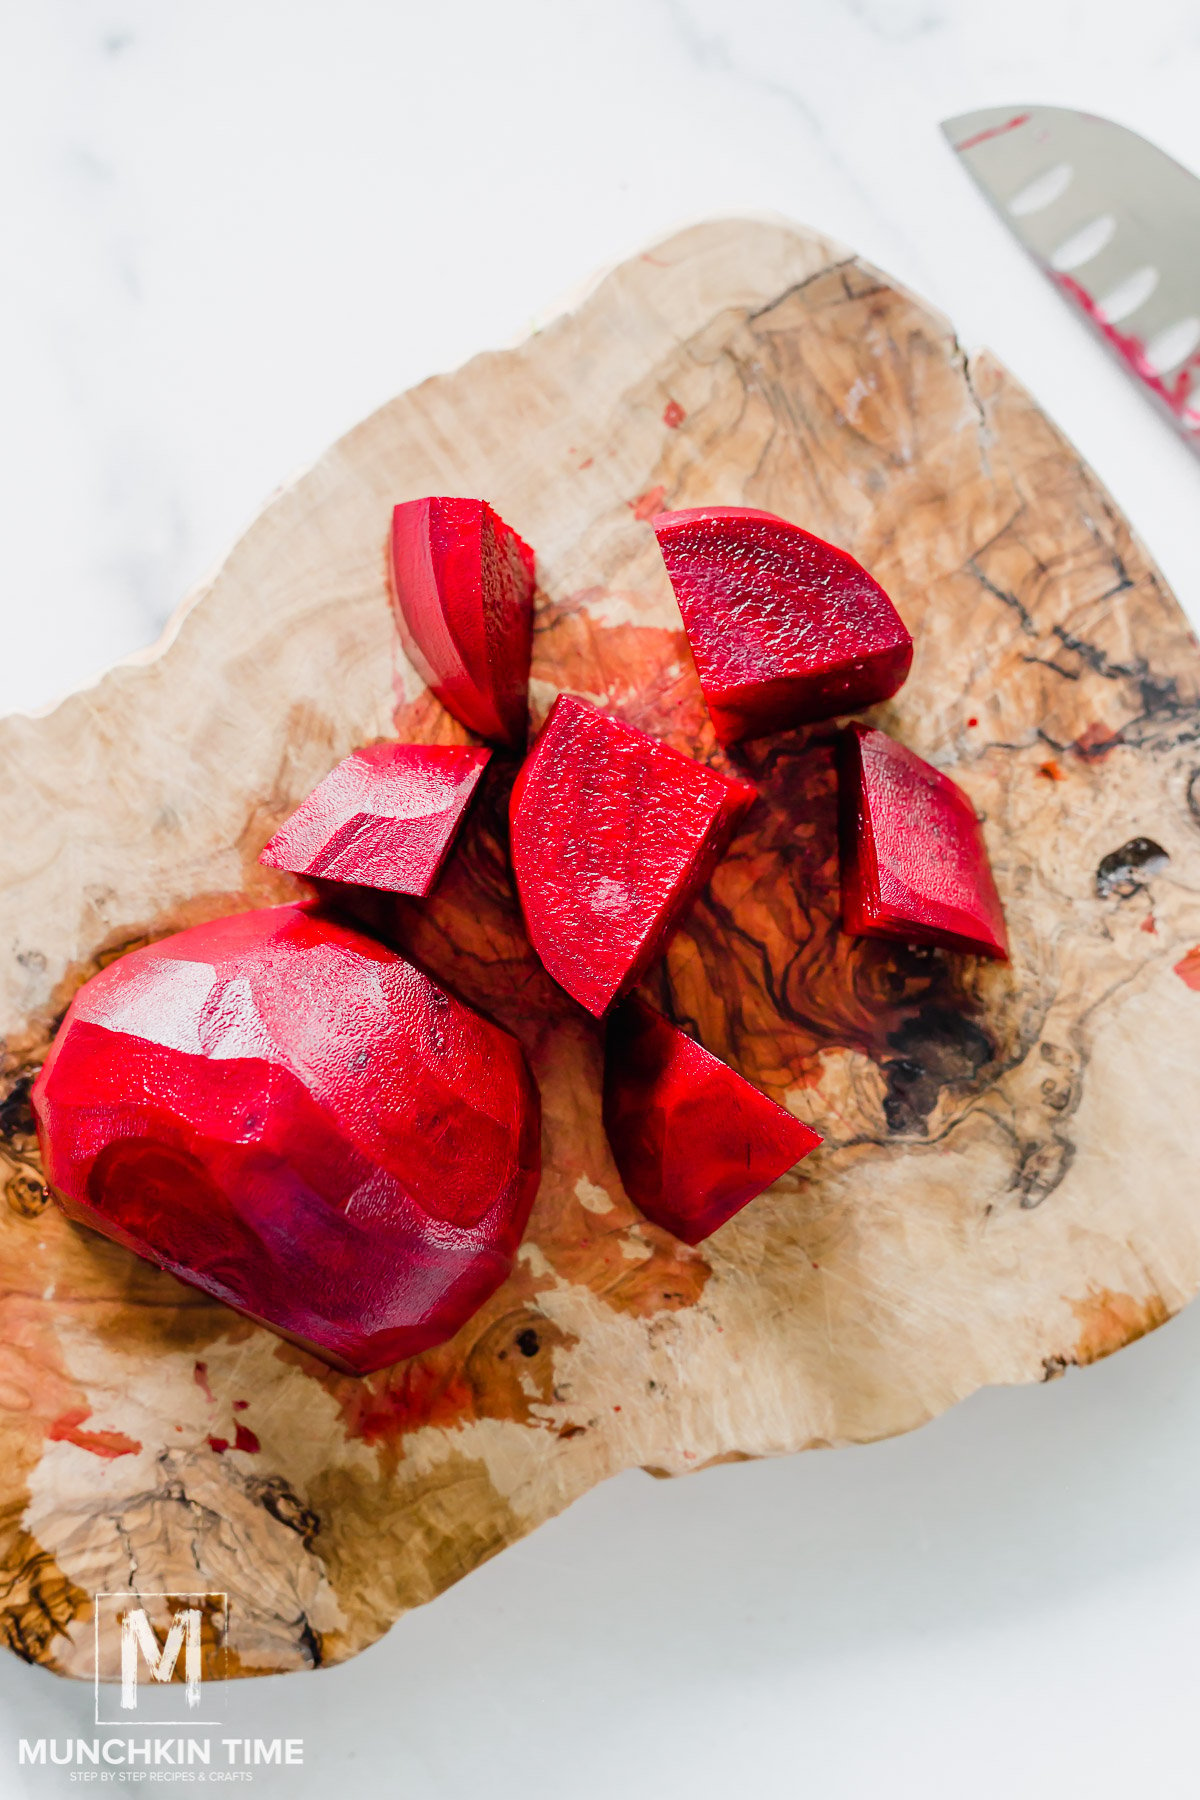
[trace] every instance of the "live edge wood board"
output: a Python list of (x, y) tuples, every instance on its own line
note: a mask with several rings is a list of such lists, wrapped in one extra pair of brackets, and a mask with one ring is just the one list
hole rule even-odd
[[(874, 1439), (917, 1426), (983, 1384), (1039, 1381), (1113, 1351), (1174, 1314), (1200, 1286), (1200, 724), (1197, 645), (1144, 549), (1070, 446), (990, 355), (967, 359), (943, 319), (844, 251), (784, 224), (734, 221), (688, 230), (609, 276), (582, 305), (514, 350), (484, 356), (391, 402), (276, 496), (158, 646), (43, 717), (0, 721), (0, 1150), (0, 1480), (3, 1631), (12, 1650), (71, 1676), (91, 1677), (90, 1597), (98, 1590), (229, 1591), (233, 1670), (251, 1675), (339, 1661), (610, 1474), (634, 1465), (674, 1475), (715, 1462)], [(392, 735), (451, 742), (464, 736), (404, 665), (390, 617), (384, 548), (391, 504), (429, 491), (486, 496), (537, 550), (540, 576), (533, 690), (536, 717), (564, 687), (721, 765), (648, 518), (659, 507), (741, 502), (777, 511), (852, 550), (892, 592), (917, 641), (911, 680), (875, 717), (963, 784), (981, 813), (1013, 940), (1011, 968), (847, 939), (838, 933), (833, 761), (827, 730), (770, 739), (738, 757), (763, 797), (648, 986), (709, 1047), (825, 1133), (824, 1147), (696, 1251), (642, 1222), (622, 1193), (600, 1128), (598, 1031), (538, 970), (521, 932), (502, 845), (510, 763), (498, 757), (462, 848), (429, 904), (361, 901), (359, 917), (521, 1037), (542, 1087), (545, 1176), (515, 1274), (451, 1344), (363, 1381), (340, 1375), (64, 1219), (42, 1190), (27, 1089), (71, 992), (103, 962), (182, 925), (302, 891), (255, 862), (262, 844), (302, 795), (355, 745)]]

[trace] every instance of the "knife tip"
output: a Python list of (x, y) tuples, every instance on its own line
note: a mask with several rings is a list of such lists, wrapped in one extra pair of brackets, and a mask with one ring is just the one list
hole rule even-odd
[(1010, 133), (1029, 124), (1036, 109), (1032, 107), (1003, 106), (990, 108), (955, 116), (941, 122), (940, 128), (953, 149), (960, 155), (993, 139), (1004, 138)]

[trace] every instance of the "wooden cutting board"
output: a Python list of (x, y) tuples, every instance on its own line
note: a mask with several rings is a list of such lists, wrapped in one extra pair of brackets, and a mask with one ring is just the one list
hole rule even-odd
[[(1200, 657), (1178, 608), (1111, 501), (1028, 397), (987, 354), (968, 361), (942, 318), (839, 249), (782, 224), (726, 222), (687, 231), (615, 272), (578, 308), (512, 351), (487, 355), (388, 404), (274, 499), (157, 647), (45, 716), (0, 722), (0, 1029), (3, 1033), (0, 1378), (3, 1628), (13, 1650), (69, 1675), (91, 1677), (90, 1596), (99, 1589), (229, 1591), (233, 1670), (255, 1674), (340, 1660), (610, 1474), (634, 1465), (674, 1475), (715, 1462), (876, 1438), (915, 1427), (984, 1383), (1040, 1381), (1115, 1350), (1172, 1315), (1200, 1286), (1200, 1107)], [(775, 510), (850, 548), (890, 589), (917, 638), (912, 679), (877, 718), (963, 783), (981, 812), (1012, 934), (1011, 969), (838, 935), (833, 769), (827, 731), (776, 738), (744, 754), (764, 798), (649, 985), (653, 996), (745, 1074), (821, 1129), (826, 1146), (697, 1251), (642, 1222), (622, 1195), (600, 1128), (597, 1029), (538, 972), (521, 934), (502, 849), (507, 767), (496, 767), (461, 851), (431, 904), (363, 901), (363, 918), (523, 1038), (544, 1092), (546, 1173), (516, 1274), (450, 1345), (362, 1381), (340, 1375), (63, 1219), (41, 1188), (27, 1089), (71, 991), (102, 962), (186, 923), (295, 894), (300, 885), (256, 866), (257, 851), (293, 805), (351, 747), (394, 733), (447, 741), (462, 735), (403, 664), (389, 614), (384, 547), (392, 502), (429, 491), (486, 495), (539, 553), (535, 713), (564, 687), (719, 763), (648, 516), (660, 507), (739, 502)]]

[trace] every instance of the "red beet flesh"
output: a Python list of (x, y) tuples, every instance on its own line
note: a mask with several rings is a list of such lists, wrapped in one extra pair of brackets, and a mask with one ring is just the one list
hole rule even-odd
[(369, 746), (344, 759), (308, 796), (262, 850), (259, 862), (300, 874), (422, 897), (431, 891), (492, 752), (480, 749), (383, 743)]
[(540, 1159), (538, 1094), (516, 1040), (441, 990), (399, 955), (301, 905), (220, 918), (130, 953), (94, 976), (75, 996), (32, 1094), (47, 1178), (69, 1214), (344, 1369), (365, 1373), (450, 1337), (507, 1276), (538, 1185)]
[(752, 509), (730, 507), (687, 510), (658, 514), (652, 522), (677, 599), (710, 715), (723, 743), (747, 739), (861, 709), (893, 695), (905, 680), (912, 662), (912, 640), (887, 594), (850, 555), (775, 515)]
[(615, 1008), (608, 1025), (604, 1085), (604, 1125), (626, 1193), (647, 1217), (692, 1245), (707, 1237), (820, 1143), (821, 1137), (635, 996)]
[(487, 740), (523, 749), (527, 733), (527, 691), (531, 653), (535, 564), (534, 553), (483, 500), (431, 496), (397, 505), (393, 513), (392, 546), (393, 601), (404, 649), (419, 674), (455, 718)]
[(560, 694), (517, 778), (510, 807), (512, 864), (530, 939), (551, 977), (591, 1012), (599, 1017), (618, 994), (635, 985), (662, 948), (688, 905), (705, 883), (756, 791), (747, 784), (731, 781), (572, 696)]
[(1008, 957), (1005, 923), (979, 823), (970, 801), (952, 780), (881, 731), (854, 724), (842, 736), (840, 781), (842, 922), (847, 933), (902, 939), (999, 959)]

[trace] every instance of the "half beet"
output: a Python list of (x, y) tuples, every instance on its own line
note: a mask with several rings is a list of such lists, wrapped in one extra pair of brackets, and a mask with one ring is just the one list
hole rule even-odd
[(912, 638), (884, 589), (846, 552), (772, 513), (747, 508), (711, 507), (658, 514), (652, 522), (680, 609), (710, 715), (722, 742), (738, 741), (859, 710), (894, 695), (908, 675), (913, 655)]
[(559, 695), (514, 785), (510, 809), (513, 868), (530, 939), (551, 977), (591, 1012), (599, 1017), (618, 995), (635, 985), (662, 950), (689, 904), (704, 885), (756, 792), (750, 785), (726, 778), (572, 695)]
[(527, 695), (532, 639), (535, 557), (528, 545), (482, 499), (428, 497), (399, 504), (394, 508), (391, 545), (394, 608), (405, 652), (422, 678), (457, 720), (486, 740), (523, 750), (527, 734)]
[(820, 1143), (819, 1135), (635, 996), (615, 1008), (607, 1028), (603, 1113), (609, 1143), (626, 1192), (647, 1218), (692, 1245), (707, 1237)]

